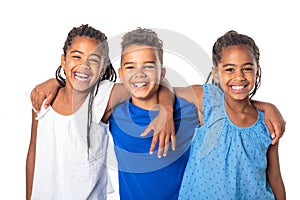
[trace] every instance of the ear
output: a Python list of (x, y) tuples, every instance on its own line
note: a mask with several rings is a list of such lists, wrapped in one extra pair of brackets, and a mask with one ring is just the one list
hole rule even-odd
[(261, 69), (259, 64), (257, 67), (256, 79), (258, 79), (261, 73)]
[(118, 75), (121, 82), (123, 83), (123, 76), (122, 69), (121, 66), (118, 70)]
[(159, 80), (163, 80), (165, 78), (166, 72), (166, 68), (164, 66), (161, 70), (161, 78), (160, 76), (161, 79)]
[(215, 82), (218, 83), (220, 82), (219, 79), (218, 73), (216, 68), (214, 67), (213, 66), (211, 71), (212, 73), (212, 77)]
[(65, 60), (65, 56), (63, 53), (61, 56), (61, 67), (64, 71), (65, 69), (65, 64), (66, 66)]

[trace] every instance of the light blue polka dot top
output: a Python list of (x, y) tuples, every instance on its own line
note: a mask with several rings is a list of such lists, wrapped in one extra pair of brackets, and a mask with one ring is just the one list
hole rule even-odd
[(256, 123), (246, 128), (242, 128), (235, 125), (230, 121), (225, 109), (223, 92), (216, 86), (209, 84), (203, 85), (204, 93), (202, 104), (202, 117), (204, 122), (204, 126), (196, 128), (194, 137), (192, 141), (189, 159), (185, 171), (180, 190), (179, 199), (186, 199), (190, 200), (195, 199), (200, 200), (204, 199), (215, 200), (217, 199), (228, 200), (232, 199), (237, 200), (260, 200), (264, 200), (275, 199), (270, 186), (266, 180), (267, 154), (268, 147), (271, 143), (272, 139), (264, 121), (264, 116), (263, 112), (259, 111)]

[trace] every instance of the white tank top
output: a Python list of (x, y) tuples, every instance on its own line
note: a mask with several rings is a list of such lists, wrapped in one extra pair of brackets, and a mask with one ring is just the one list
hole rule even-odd
[(31, 199), (54, 200), (61, 200), (106, 199), (107, 192), (111, 192), (111, 188), (107, 188), (109, 181), (106, 162), (107, 156), (107, 150), (109, 129), (108, 124), (101, 123), (101, 119), (105, 111), (114, 83), (107, 81), (102, 81), (99, 86), (98, 91), (93, 104), (93, 118), (90, 134), (90, 143), (89, 154), (87, 148), (87, 135), (88, 97), (78, 111), (71, 115), (65, 116), (56, 112), (50, 107), (46, 110), (42, 110), (38, 115), (38, 123), (35, 164), (33, 186)]

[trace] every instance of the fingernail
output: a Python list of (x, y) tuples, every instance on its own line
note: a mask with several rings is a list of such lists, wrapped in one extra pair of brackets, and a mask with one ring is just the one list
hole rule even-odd
[(152, 155), (153, 153), (153, 151), (150, 151), (149, 154)]
[(272, 134), (271, 137), (274, 138), (275, 138), (275, 134)]
[(163, 156), (159, 155), (158, 154), (158, 158), (161, 158)]
[(174, 146), (172, 149), (173, 150), (175, 150)]
[(164, 152), (163, 157), (166, 157), (168, 155), (165, 153)]

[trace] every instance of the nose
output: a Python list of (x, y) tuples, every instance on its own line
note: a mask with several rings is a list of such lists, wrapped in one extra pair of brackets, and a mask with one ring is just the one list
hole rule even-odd
[(80, 64), (80, 68), (84, 69), (89, 70), (91, 69), (88, 63), (87, 62), (83, 62), (85, 63)]
[(90, 69), (88, 58), (83, 58), (81, 61), (80, 67), (83, 69)]
[(243, 71), (244, 70), (236, 70), (235, 75), (235, 79), (238, 80), (245, 80), (245, 75)]
[(135, 74), (133, 74), (137, 77), (145, 77), (146, 75), (146, 73), (144, 73), (144, 68), (142, 67), (137, 67), (135, 70)]

